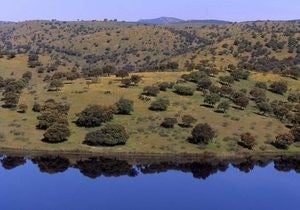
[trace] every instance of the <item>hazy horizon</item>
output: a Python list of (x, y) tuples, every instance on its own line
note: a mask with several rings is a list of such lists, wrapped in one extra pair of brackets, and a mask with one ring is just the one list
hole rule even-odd
[(47, 20), (55, 19), (64, 21), (85, 20), (117, 19), (121, 21), (136, 21), (140, 19), (150, 19), (162, 17), (173, 17), (185, 20), (195, 20), (212, 19), (236, 22), (263, 20), (292, 20), (299, 19), (300, 2), (296, 0), (267, 0), (263, 1), (259, 0), (246, 1), (232, 0), (212, 0), (208, 1), (196, 0), (188, 0), (184, 1), (180, 0), (167, 0), (162, 2), (158, 0), (147, 1), (145, 0), (133, 0), (129, 1), (115, 0), (108, 2), (100, 2), (96, 0), (91, 0), (87, 2), (83, 0), (67, 0), (63, 1), (55, 0), (46, 0), (42, 2), (37, 0), (17, 0), (12, 2), (7, 1), (3, 2), (0, 9), (0, 20), (5, 21)]

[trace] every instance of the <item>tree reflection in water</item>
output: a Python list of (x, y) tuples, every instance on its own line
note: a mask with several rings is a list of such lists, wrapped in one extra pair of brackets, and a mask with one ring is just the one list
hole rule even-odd
[(132, 177), (137, 176), (138, 172), (136, 170), (133, 166), (128, 164), (126, 161), (113, 159), (99, 157), (97, 158), (91, 158), (87, 160), (82, 161), (78, 161), (75, 166), (75, 168), (78, 168), (82, 174), (88, 177), (92, 178), (96, 178), (101, 176), (112, 177), (110, 176), (116, 177), (124, 175), (130, 176)]
[(69, 159), (61, 157), (58, 157), (45, 156), (41, 157), (37, 157), (32, 159), (33, 164), (37, 164), (41, 172), (50, 173), (48, 174), (53, 174), (66, 171), (70, 166), (70, 162)]
[(10, 170), (22, 165), (24, 165), (26, 163), (26, 159), (23, 157), (13, 157), (5, 156), (1, 161), (3, 168), (7, 169), (5, 170)]
[[(265, 167), (273, 162), (275, 168), (279, 171), (289, 172), (289, 171), (294, 170), (299, 173), (300, 171), (300, 157), (282, 157), (274, 158), (273, 160), (260, 158), (261, 159), (248, 158), (231, 161), (220, 161), (216, 160), (204, 161), (205, 160), (183, 163), (178, 163), (170, 161), (160, 162), (162, 163), (154, 162), (156, 163), (134, 165), (125, 160), (119, 160), (115, 158), (97, 157), (79, 160), (70, 161), (68, 158), (55, 156), (43, 156), (41, 157), (35, 157), (31, 159), (32, 163), (36, 164), (41, 172), (52, 174), (65, 172), (69, 168), (73, 168), (77, 169), (85, 176), (94, 179), (101, 176), (110, 177), (128, 176), (133, 177), (137, 176), (140, 173), (145, 174), (162, 173), (171, 170), (179, 171), (192, 174), (194, 178), (201, 179), (206, 179), (210, 176), (219, 172), (225, 172), (231, 164), (234, 168), (238, 168), (242, 172), (248, 173), (256, 167)], [(23, 157), (2, 156), (1, 161), (3, 168), (9, 170), (25, 164), (27, 159)]]

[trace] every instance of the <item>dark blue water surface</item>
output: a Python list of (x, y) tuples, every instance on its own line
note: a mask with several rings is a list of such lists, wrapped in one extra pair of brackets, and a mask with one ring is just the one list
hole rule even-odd
[(24, 209), (33, 210), (96, 210), (101, 209), (108, 210), (112, 209), (171, 210), (182, 209), (197, 210), (201, 209), (208, 210), (212, 209), (241, 210), (300, 210), (300, 174), (295, 173), (300, 167), (300, 161), (294, 160), (281, 160), (257, 164), (249, 161), (231, 164), (190, 163), (184, 164), (164, 163), (160, 164), (132, 165), (122, 161), (108, 161), (104, 159), (71, 163), (65, 159), (44, 159), (26, 160), (22, 158), (8, 158), (1, 161), (3, 166), (0, 170), (1, 189), (0, 196), (1, 201), (0, 205), (3, 210), (15, 209), (20, 210)]

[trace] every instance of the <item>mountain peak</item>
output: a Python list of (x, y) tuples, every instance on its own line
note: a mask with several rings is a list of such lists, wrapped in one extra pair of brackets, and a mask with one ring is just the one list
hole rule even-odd
[(159, 17), (161, 18), (149, 19), (142, 19), (137, 22), (147, 24), (166, 25), (176, 23), (183, 22), (185, 21), (177, 18), (171, 17)]

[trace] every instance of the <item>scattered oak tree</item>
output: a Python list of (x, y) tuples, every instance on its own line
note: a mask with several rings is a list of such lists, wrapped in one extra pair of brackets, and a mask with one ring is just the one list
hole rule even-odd
[(161, 99), (158, 99), (152, 102), (149, 108), (150, 110), (155, 111), (166, 111), (168, 107), (170, 104), (169, 100), (168, 99), (164, 99), (160, 98)]
[(250, 133), (248, 132), (246, 133), (241, 134), (241, 138), (239, 142), (238, 143), (242, 146), (248, 149), (252, 150), (256, 143), (255, 137)]
[(177, 124), (177, 119), (175, 118), (165, 118), (163, 122), (161, 124), (162, 127), (167, 128), (174, 128), (175, 124)]
[(87, 134), (83, 143), (92, 146), (107, 146), (124, 145), (129, 138), (129, 136), (123, 126), (118, 124), (107, 124), (99, 130), (92, 132), (91, 132)]
[(129, 115), (133, 110), (133, 101), (126, 99), (122, 98), (116, 103), (117, 113), (120, 114)]
[(192, 131), (192, 138), (190, 138), (190, 142), (196, 144), (207, 144), (216, 136), (216, 132), (215, 131), (211, 126), (206, 123), (204, 124), (200, 124), (196, 125)]
[(59, 143), (67, 140), (67, 139), (70, 135), (71, 134), (69, 129), (67, 125), (65, 124), (57, 123), (55, 123), (49, 127), (44, 134), (44, 138), (43, 141), (50, 143)]
[(286, 134), (281, 134), (277, 136), (276, 137), (275, 141), (272, 142), (272, 144), (276, 147), (280, 149), (287, 149), (290, 145), (294, 143), (294, 137), (293, 135), (289, 133), (284, 133)]
[(198, 119), (196, 119), (190, 115), (184, 115), (182, 118), (181, 123), (179, 125), (182, 127), (187, 128), (192, 127), (192, 124), (198, 121), (196, 120)]
[(116, 113), (115, 107), (107, 107), (99, 105), (89, 105), (89, 106), (82, 111), (82, 112), (77, 115), (78, 117), (76, 121), (76, 125), (80, 127), (88, 127), (86, 128), (93, 127), (97, 127), (101, 125), (102, 123), (107, 122), (113, 119), (113, 114)]

